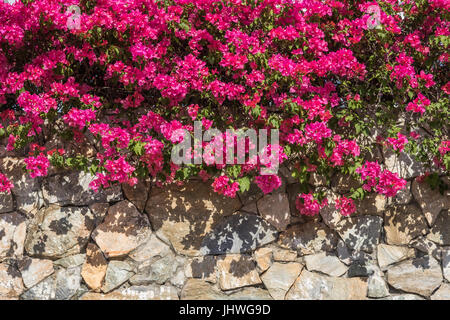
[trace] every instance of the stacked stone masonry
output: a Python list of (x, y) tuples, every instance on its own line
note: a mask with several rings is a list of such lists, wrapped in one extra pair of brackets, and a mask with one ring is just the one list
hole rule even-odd
[[(20, 158), (1, 156), (0, 170), (16, 184), (11, 194), (0, 194), (0, 299), (79, 299), (83, 300), (106, 299), (280, 299), (450, 299), (450, 193), (442, 194), (417, 180), (418, 173), (412, 167), (408, 172), (408, 188), (393, 199), (373, 195), (357, 203), (357, 214), (343, 218), (334, 207), (324, 209), (317, 217), (301, 217), (296, 211), (294, 202), (299, 187), (289, 177), (278, 191), (264, 196), (255, 186), (234, 200), (214, 194), (209, 184), (198, 180), (189, 181), (182, 186), (172, 186), (161, 189), (142, 182), (134, 187), (119, 186), (97, 193), (90, 191), (88, 186), (93, 177), (84, 173), (54, 171), (46, 178), (32, 179), (22, 170), (23, 162)], [(335, 176), (329, 184), (321, 177), (313, 176), (310, 184), (327, 189), (330, 199), (346, 192), (358, 183), (343, 176)]]

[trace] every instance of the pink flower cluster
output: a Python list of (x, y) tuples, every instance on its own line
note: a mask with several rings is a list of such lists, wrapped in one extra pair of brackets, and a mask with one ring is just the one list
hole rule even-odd
[(397, 173), (393, 173), (387, 170), (381, 170), (380, 165), (376, 162), (371, 162), (367, 161), (364, 165), (356, 169), (356, 172), (360, 174), (362, 179), (364, 182), (363, 189), (367, 191), (371, 191), (373, 190), (380, 194), (387, 195), (385, 196), (392, 197), (398, 194), (396, 193), (405, 187), (407, 183), (404, 179), (400, 178)]
[(10, 192), (13, 187), (13, 185), (9, 180), (4, 174), (0, 173), (0, 192)]
[(338, 209), (343, 216), (348, 216), (355, 212), (356, 211), (356, 207), (352, 199), (351, 199), (344, 196), (339, 198), (338, 198), (335, 203), (336, 208)]
[(217, 177), (212, 184), (214, 191), (218, 193), (218, 194), (222, 194), (226, 196), (231, 198), (235, 198), (236, 194), (236, 193), (239, 189), (239, 184), (238, 182), (234, 182), (230, 183), (231, 182), (228, 176), (223, 175), (218, 177)]
[(26, 163), (26, 168), (29, 172), (31, 178), (39, 177), (43, 177), (47, 175), (50, 163), (47, 157), (41, 154), (41, 155), (36, 156), (32, 156), (24, 159), (25, 165)]
[(296, 207), (300, 213), (300, 214), (304, 215), (313, 216), (319, 214), (320, 210), (325, 207), (328, 203), (327, 199), (324, 199), (321, 203), (316, 199), (314, 197), (312, 193), (307, 193), (309, 194), (299, 194), (296, 200)]

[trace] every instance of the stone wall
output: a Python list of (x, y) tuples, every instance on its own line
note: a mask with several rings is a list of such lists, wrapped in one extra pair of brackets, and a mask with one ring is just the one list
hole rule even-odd
[[(226, 199), (212, 192), (210, 184), (194, 180), (182, 186), (173, 186), (161, 189), (140, 182), (136, 187), (120, 186), (95, 194), (87, 188), (92, 177), (83, 173), (52, 171), (46, 179), (30, 179), (22, 170), (23, 162), (20, 158), (0, 157), (0, 170), (16, 184), (11, 195), (0, 194), (0, 299), (316, 299), (450, 299), (450, 194), (441, 195), (416, 179), (419, 172), (403, 164), (398, 167), (408, 173), (408, 189), (393, 199), (373, 195), (357, 204), (357, 213), (350, 217), (343, 217), (332, 207), (322, 211), (318, 217), (302, 217), (297, 214), (294, 203), (299, 186), (287, 177), (283, 186), (273, 194), (264, 196), (255, 186), (237, 199)], [(310, 182), (317, 187), (327, 190), (330, 200), (358, 184), (344, 176), (335, 176), (328, 186), (322, 177), (314, 176)]]

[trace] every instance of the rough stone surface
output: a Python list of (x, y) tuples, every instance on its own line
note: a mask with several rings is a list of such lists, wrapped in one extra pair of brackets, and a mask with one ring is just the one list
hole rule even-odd
[(442, 211), (438, 216), (435, 223), (431, 229), (430, 232), (427, 236), (428, 239), (440, 245), (444, 245), (446, 246), (450, 245), (450, 211)]
[(347, 271), (348, 267), (345, 266), (336, 256), (332, 255), (323, 252), (317, 254), (304, 256), (304, 260), (309, 271), (318, 271), (325, 274), (332, 276), (338, 277), (342, 275)]
[(185, 271), (186, 276), (192, 278), (200, 279), (214, 283), (216, 282), (216, 268), (217, 260), (215, 256), (206, 256), (202, 257), (196, 257), (192, 259), (190, 263), (186, 266)]
[(446, 280), (450, 282), (450, 249), (446, 249), (446, 250), (442, 252), (442, 264), (443, 274)]
[(302, 272), (286, 295), (286, 300), (365, 300), (367, 293), (367, 282), (359, 278), (341, 278), (325, 276), (303, 269)]
[(4, 263), (0, 263), (0, 298), (16, 298), (24, 291), (24, 286), (19, 271), (13, 266)]
[(61, 206), (70, 205), (79, 206), (88, 205), (97, 202), (109, 202), (118, 201), (123, 198), (121, 190), (119, 185), (116, 185), (111, 188), (105, 189), (98, 192), (93, 191), (89, 186), (89, 183), (96, 178), (89, 173), (82, 172), (73, 172), (51, 176), (43, 182), (42, 189), (43, 195), (47, 203), (52, 204), (57, 204)]
[(259, 271), (261, 273), (267, 270), (272, 264), (273, 254), (273, 250), (270, 248), (264, 247), (266, 248), (261, 248), (255, 251), (254, 255), (256, 264)]
[(136, 275), (135, 275), (130, 279), (130, 283), (134, 285), (147, 285), (151, 283), (163, 284), (167, 281), (174, 276), (179, 266), (177, 262), (176, 257), (173, 253), (170, 253), (150, 265), (138, 270)]
[(431, 300), (450, 300), (450, 284), (446, 283), (443, 283), (437, 291), (431, 296)]
[(41, 195), (40, 187), (38, 179), (33, 179), (23, 171), (23, 167), (25, 164), (23, 159), (6, 157), (4, 158), (0, 158), (0, 167), (2, 172), (13, 184), (12, 193), (15, 199), (16, 205), (16, 209), (30, 216), (34, 215), (38, 209), (42, 206), (43, 202)]
[(286, 230), (286, 229), (290, 222), (290, 208), (287, 194), (277, 193), (276, 194), (266, 195), (256, 203), (261, 216), (278, 230), (281, 231)]
[(89, 243), (86, 250), (86, 260), (82, 267), (81, 275), (85, 282), (91, 289), (95, 291), (99, 291), (103, 283), (104, 278), (105, 278), (108, 265), (107, 261), (104, 256), (101, 250), (94, 243)]
[(243, 253), (252, 251), (259, 247), (274, 241), (278, 235), (276, 229), (259, 217), (251, 214), (237, 214), (226, 218), (221, 222), (206, 235), (202, 243), (200, 250), (203, 255), (212, 254)]
[(71, 255), (80, 253), (81, 249), (87, 244), (91, 231), (95, 228), (96, 220), (91, 211), (85, 207), (61, 207), (54, 205), (39, 211), (34, 220), (29, 228), (25, 244), (25, 248), (29, 256), (47, 258), (60, 258)]
[(408, 181), (404, 189), (400, 190), (397, 194), (393, 199), (394, 203), (399, 204), (406, 204), (410, 203), (413, 197), (411, 190), (411, 183), (412, 182)]
[(55, 261), (54, 260), (54, 265), (59, 266), (66, 268), (79, 266), (83, 264), (85, 262), (86, 258), (86, 254), (77, 254), (75, 255), (74, 255), (59, 259)]
[(397, 245), (404, 245), (409, 243), (413, 239), (419, 236), (427, 233), (428, 228), (424, 217), (420, 209), (414, 205), (401, 205), (388, 209), (385, 213), (384, 229), (386, 234), (386, 240), (388, 244)]
[(104, 283), (101, 289), (104, 293), (108, 293), (118, 287), (132, 277), (134, 273), (133, 271), (133, 267), (129, 264), (123, 261), (112, 261), (109, 262), (105, 278)]
[(180, 300), (224, 300), (227, 296), (217, 288), (208, 282), (198, 279), (189, 279), (186, 283), (181, 292)]
[(226, 255), (226, 256), (219, 258), (217, 264), (219, 276), (219, 282), (221, 290), (228, 290), (242, 287), (252, 285), (256, 285), (261, 283), (261, 280), (257, 271), (255, 262), (249, 257), (244, 255)]
[(199, 251), (204, 237), (211, 229), (217, 225), (223, 216), (230, 215), (241, 207), (241, 202), (237, 199), (228, 199), (213, 192), (210, 184), (199, 181), (187, 182), (183, 187), (173, 186), (163, 189), (152, 188), (149, 198), (147, 202), (145, 211), (148, 213), (152, 226), (163, 239), (167, 239), (178, 253), (192, 256), (201, 255)]
[(359, 251), (362, 250), (368, 252), (372, 252), (377, 245), (378, 245), (381, 233), (382, 223), (382, 218), (375, 216), (358, 216), (360, 217), (349, 218), (341, 221), (337, 227), (337, 231), (345, 243), (350, 249)]
[(297, 252), (293, 250), (283, 249), (276, 247), (273, 250), (273, 259), (276, 261), (288, 262), (292, 262), (296, 260), (297, 256)]
[(25, 218), (17, 212), (10, 213), (0, 214), (0, 261), (6, 258), (19, 257), (23, 256), (24, 247), (24, 243), (26, 235), (26, 227)]
[(122, 201), (110, 207), (106, 216), (102, 224), (97, 227), (92, 234), (92, 237), (97, 244), (106, 256), (110, 258), (115, 257), (120, 257), (126, 255), (144, 242), (151, 232), (150, 226), (147, 217), (139, 212), (133, 204), (127, 201)]
[(25, 292), (21, 295), (21, 299), (28, 300), (52, 300), (56, 299), (56, 284), (54, 276), (50, 276), (45, 279)]
[(417, 161), (411, 156), (403, 152), (398, 156), (393, 150), (389, 148), (385, 148), (384, 153), (384, 158), (386, 169), (394, 173), (397, 173), (401, 178), (408, 179), (416, 177), (425, 173), (425, 168)]
[(406, 247), (389, 245), (383, 244), (379, 244), (377, 248), (377, 257), (379, 265), (382, 270), (386, 270), (388, 266), (406, 259), (410, 258), (414, 256), (414, 249)]
[(372, 275), (368, 280), (368, 291), (367, 296), (371, 298), (382, 298), (388, 296), (389, 296), (389, 289), (386, 282), (382, 276), (378, 275)]
[(55, 281), (55, 300), (68, 300), (72, 298), (76, 294), (80, 288), (81, 278), (82, 280), (81, 273), (81, 266), (76, 266), (78, 267), (74, 267), (66, 269), (60, 269), (56, 272)]
[(150, 187), (149, 183), (147, 181), (143, 181), (139, 180), (138, 183), (133, 186), (130, 186), (130, 185), (126, 183), (122, 184), (122, 189), (126, 198), (127, 199), (134, 204), (139, 211), (143, 211), (145, 208), (146, 200), (147, 202)]
[(311, 254), (322, 251), (331, 251), (335, 249), (338, 240), (336, 235), (326, 226), (322, 224), (318, 224), (312, 221), (307, 223), (291, 226), (285, 232), (280, 235), (279, 243), (282, 247), (295, 250), (302, 254)]
[(168, 285), (159, 286), (157, 285), (150, 285), (148, 286), (132, 286), (114, 291), (107, 294), (95, 293), (91, 292), (84, 294), (81, 298), (81, 300), (179, 300), (176, 287)]
[(14, 206), (12, 194), (10, 193), (0, 193), (0, 213), (4, 213), (8, 212), (13, 211)]
[(400, 290), (425, 296), (430, 296), (433, 291), (439, 286), (443, 279), (440, 265), (434, 258), (427, 256), (424, 257), (407, 260), (389, 268), (387, 272), (387, 280), (389, 284), (395, 288)]
[(144, 267), (150, 265), (157, 260), (171, 253), (170, 247), (166, 244), (160, 240), (158, 238), (155, 234), (151, 234), (151, 236), (142, 244), (130, 253), (129, 256), (133, 261), (137, 262), (140, 267)]
[(24, 258), (20, 263), (19, 267), (25, 287), (30, 288), (32, 287), (50, 275), (54, 272), (53, 264), (51, 260)]
[(276, 300), (283, 300), (287, 292), (290, 288), (299, 275), (303, 267), (300, 263), (290, 263), (284, 264), (276, 262), (261, 276), (262, 281), (272, 297)]
[(415, 179), (412, 184), (412, 192), (416, 200), (420, 206), (424, 215), (429, 225), (434, 225), (436, 219), (441, 211), (450, 209), (450, 193), (446, 191), (443, 195), (438, 190), (434, 190), (430, 187), (428, 183), (424, 182), (420, 183)]
[(356, 211), (358, 215), (382, 215), (386, 208), (387, 203), (387, 199), (384, 195), (376, 194), (368, 194), (364, 199), (360, 200), (356, 200), (355, 203)]

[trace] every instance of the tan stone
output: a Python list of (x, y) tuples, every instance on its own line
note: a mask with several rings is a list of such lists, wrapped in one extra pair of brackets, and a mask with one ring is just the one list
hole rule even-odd
[(328, 275), (337, 277), (343, 275), (349, 268), (339, 260), (337, 256), (327, 254), (326, 252), (322, 252), (317, 254), (304, 256), (304, 260), (309, 271), (319, 271)]
[(178, 186), (172, 185), (164, 189), (158, 188), (152, 188), (145, 210), (148, 214), (152, 226), (160, 239), (170, 242), (177, 253), (190, 256), (196, 256), (201, 255), (200, 250), (204, 237), (212, 228), (218, 224), (223, 216), (230, 215), (241, 207), (240, 201), (236, 198), (230, 199), (215, 193), (210, 186), (210, 183), (205, 183), (201, 181), (189, 181), (183, 186)]
[(434, 224), (437, 217), (442, 210), (446, 210), (450, 209), (450, 193), (446, 192), (442, 195), (437, 189), (433, 190), (428, 183), (424, 182), (420, 183), (415, 179), (412, 184), (412, 192), (416, 200), (420, 206), (425, 217), (427, 221), (430, 226)]
[(211, 284), (203, 280), (197, 279), (188, 279), (183, 288), (181, 292), (180, 300), (222, 300), (226, 299), (226, 295), (217, 288)]
[(86, 250), (86, 260), (82, 268), (81, 275), (84, 280), (89, 287), (90, 288), (95, 291), (99, 291), (103, 283), (106, 273), (108, 264), (106, 259), (101, 251), (95, 244), (89, 243)]
[(272, 297), (276, 300), (284, 300), (286, 293), (290, 288), (299, 275), (303, 267), (300, 263), (291, 263), (283, 264), (276, 261), (261, 277), (262, 281)]
[(146, 216), (139, 213), (135, 206), (131, 202), (123, 201), (112, 206), (108, 209), (108, 213), (104, 220), (104, 222), (97, 227), (92, 234), (93, 239), (108, 258), (115, 257), (121, 257), (125, 256), (144, 242), (151, 233), (150, 225)]
[(325, 276), (303, 269), (302, 272), (286, 295), (286, 300), (365, 300), (367, 293), (367, 282), (361, 278), (341, 278)]
[(6, 298), (4, 299), (12, 298), (16, 298), (24, 291), (24, 286), (18, 270), (16, 270), (11, 266), (2, 263), (0, 266), (0, 298)]
[(414, 256), (415, 252), (413, 248), (383, 244), (379, 244), (377, 247), (377, 257), (380, 268), (384, 271), (390, 265), (412, 257)]
[(265, 248), (260, 248), (255, 251), (254, 254), (258, 269), (260, 273), (265, 271), (271, 266), (272, 262), (272, 260), (273, 252), (271, 248), (263, 247)]
[(443, 283), (437, 291), (431, 296), (431, 300), (450, 300), (450, 284), (447, 283)]
[(288, 262), (292, 262), (296, 260), (297, 256), (297, 252), (293, 250), (283, 249), (279, 248), (275, 248), (273, 252), (273, 258), (275, 261)]
[(47, 277), (51, 275), (54, 271), (53, 264), (51, 260), (24, 258), (20, 263), (19, 269), (22, 275), (24, 285), (28, 288), (32, 287)]
[(290, 208), (288, 199), (287, 194), (283, 193), (277, 193), (271, 194), (265, 196), (257, 202), (259, 213), (262, 217), (280, 231), (282, 231), (286, 229), (290, 222)]
[(390, 285), (397, 289), (408, 292), (419, 294), (423, 296), (430, 296), (433, 291), (439, 286), (443, 279), (440, 265), (434, 258), (427, 256), (420, 258), (407, 260), (389, 268), (387, 272), (387, 280)]
[(26, 223), (24, 218), (20, 214), (16, 212), (0, 214), (0, 262), (5, 258), (9, 258), (22, 257), (24, 248), (24, 243), (26, 236)]
[(90, 292), (83, 295), (80, 300), (178, 300), (177, 288), (167, 285), (157, 286), (159, 285), (149, 285), (147, 286), (133, 286), (126, 288), (121, 289), (105, 294)]
[(255, 262), (249, 257), (244, 255), (234, 254), (230, 254), (232, 255), (227, 255), (218, 260), (217, 265), (219, 276), (219, 283), (222, 290), (228, 290), (247, 286), (260, 284), (261, 280), (257, 271)]
[(408, 244), (413, 239), (419, 236), (427, 233), (428, 228), (424, 217), (420, 209), (414, 205), (401, 205), (388, 209), (385, 213), (385, 219), (384, 228), (386, 235), (387, 244), (398, 245)]

